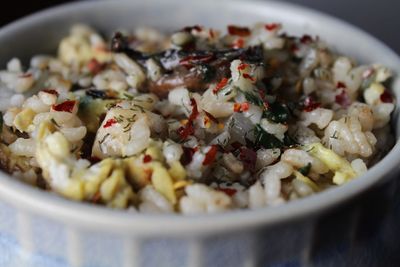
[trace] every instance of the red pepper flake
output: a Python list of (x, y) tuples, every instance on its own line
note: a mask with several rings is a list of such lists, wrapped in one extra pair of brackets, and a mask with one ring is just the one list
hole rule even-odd
[(247, 102), (243, 102), (245, 103), (241, 103), (241, 111), (243, 111), (244, 112), (249, 110), (249, 103)]
[(216, 145), (212, 145), (211, 147), (206, 154), (202, 164), (204, 165), (208, 165), (212, 163), (215, 159), (217, 152), (217, 147)]
[(246, 79), (248, 79), (254, 82), (256, 80), (248, 74), (247, 73), (243, 73), (243, 77)]
[(312, 37), (309, 35), (304, 35), (300, 38), (300, 42), (304, 44), (307, 44), (312, 42)]
[(101, 64), (97, 59), (93, 58), (87, 63), (87, 67), (92, 74), (95, 75), (101, 71), (104, 67), (104, 64)]
[(233, 196), (237, 191), (236, 189), (230, 188), (219, 188), (221, 187), (217, 188), (218, 191), (222, 191), (223, 192), (229, 196)]
[(265, 27), (266, 30), (271, 31), (276, 30), (279, 26), (280, 25), (276, 23), (272, 23), (270, 24), (266, 24)]
[(241, 104), (239, 103), (234, 103), (234, 107), (233, 108), (234, 112), (240, 112), (241, 110)]
[(380, 96), (380, 100), (384, 103), (393, 103), (393, 98), (389, 91), (385, 89), (385, 90)]
[(191, 98), (190, 101), (191, 101), (192, 111), (188, 119), (188, 120), (187, 124), (183, 127), (181, 127), (178, 129), (178, 133), (183, 140), (187, 138), (189, 136), (194, 134), (194, 127), (193, 122), (197, 117), (199, 114), (198, 107), (197, 109), (197, 104), (194, 98)]
[(117, 124), (117, 120), (113, 118), (112, 118), (108, 120), (107, 120), (103, 127), (104, 128), (108, 128), (115, 124), (116, 122)]
[(237, 69), (240, 71), (243, 70), (249, 66), (248, 64), (244, 63), (240, 63)]
[(72, 100), (68, 100), (56, 105), (51, 106), (53, 107), (51, 108), (56, 111), (70, 112), (71, 113), (76, 103), (76, 101)]
[(306, 112), (310, 112), (320, 107), (322, 105), (319, 103), (314, 101), (314, 99), (312, 97), (308, 96), (304, 101), (304, 109), (302, 109)]
[(338, 83), (337, 81), (336, 88), (346, 88), (346, 84), (340, 81)]
[(146, 154), (147, 155), (144, 155), (143, 159), (143, 163), (148, 163), (152, 161), (152, 157), (151, 156)]
[(335, 102), (342, 106), (343, 107), (348, 107), (351, 103), (350, 99), (349, 99), (348, 95), (344, 89), (342, 89), (341, 93), (335, 96)]
[(183, 140), (187, 138), (189, 136), (194, 134), (194, 129), (193, 124), (192, 122), (188, 122), (185, 126), (186, 127), (181, 127), (177, 130), (179, 135)]
[(54, 89), (43, 89), (42, 91), (46, 93), (51, 94), (58, 96), (60, 94)]
[(216, 118), (211, 114), (205, 110), (203, 110), (203, 111), (210, 120), (218, 124), (219, 122), (217, 118)]
[(240, 148), (239, 160), (240, 159), (243, 163), (245, 168), (251, 171), (255, 170), (255, 166), (257, 158), (257, 154), (255, 151), (244, 146)]
[(205, 63), (209, 62), (210, 61), (214, 58), (214, 55), (212, 54), (208, 54), (204, 55), (196, 55), (188, 56), (180, 60), (179, 62), (181, 65), (190, 66), (194, 64)]
[(223, 78), (216, 86), (213, 90), (214, 95), (215, 94), (227, 85), (228, 81), (229, 81), (228, 78)]
[(197, 107), (197, 103), (195, 99), (194, 98), (190, 98), (191, 105), (192, 107), (192, 111), (189, 117), (189, 121), (194, 121), (197, 117), (199, 114), (198, 108)]
[(241, 38), (236, 39), (232, 44), (231, 47), (234, 49), (239, 49), (244, 47), (244, 40)]
[(240, 27), (232, 25), (228, 25), (228, 32), (230, 35), (234, 35), (238, 36), (243, 37), (249, 36), (251, 33), (249, 29), (250, 28), (244, 27)]

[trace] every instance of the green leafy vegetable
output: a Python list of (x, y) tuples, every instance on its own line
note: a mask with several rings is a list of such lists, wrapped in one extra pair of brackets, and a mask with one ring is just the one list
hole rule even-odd
[(242, 91), (241, 91), (244, 95), (247, 101), (258, 106), (263, 106), (263, 101), (260, 96), (257, 95), (250, 92)]

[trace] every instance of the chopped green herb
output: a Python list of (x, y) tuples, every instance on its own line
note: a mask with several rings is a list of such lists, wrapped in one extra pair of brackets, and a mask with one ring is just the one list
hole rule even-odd
[(249, 102), (258, 106), (263, 106), (263, 100), (260, 98), (261, 97), (250, 92), (242, 91), (241, 91), (244, 95), (247, 101), (249, 101)]
[(273, 122), (278, 123), (285, 123), (289, 120), (290, 114), (288, 108), (283, 104), (277, 103), (279, 102), (273, 102), (275, 103), (270, 103), (268, 109), (263, 112), (263, 117), (268, 119)]
[(128, 100), (133, 100), (134, 98), (134, 96), (128, 93), (124, 92), (122, 96), (124, 96), (122, 97)]
[(258, 124), (257, 124), (254, 130), (255, 136), (255, 145), (257, 146), (261, 146), (268, 149), (273, 148), (280, 148), (284, 146), (284, 143), (278, 139), (278, 138), (271, 134), (267, 132)]
[(311, 167), (311, 163), (309, 162), (308, 164), (298, 169), (299, 172), (305, 176), (307, 176), (309, 174)]

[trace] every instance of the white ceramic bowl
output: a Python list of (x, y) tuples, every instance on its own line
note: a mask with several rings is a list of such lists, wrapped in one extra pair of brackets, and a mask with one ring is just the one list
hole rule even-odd
[[(88, 266), (94, 267), (137, 266), (263, 266), (289, 264), (296, 266), (307, 263), (317, 229), (315, 225), (330, 209), (350, 200), (370, 188), (391, 179), (399, 170), (400, 147), (397, 143), (390, 153), (363, 176), (343, 186), (275, 208), (230, 212), (225, 214), (191, 217), (172, 215), (149, 215), (135, 214), (69, 201), (23, 184), (0, 172), (0, 266)], [(27, 59), (36, 53), (55, 52), (56, 44), (67, 32), (70, 26), (77, 22), (87, 23), (108, 34), (116, 29), (148, 25), (164, 30), (178, 29), (186, 25), (198, 24), (222, 28), (229, 24), (249, 25), (256, 22), (282, 22), (288, 33), (300, 35), (304, 33), (317, 35), (343, 54), (350, 55), (362, 62), (381, 62), (399, 74), (400, 61), (397, 55), (386, 46), (366, 33), (346, 23), (315, 11), (289, 4), (273, 2), (239, 1), (187, 1), (137, 0), (131, 1), (116, 0), (80, 2), (61, 6), (43, 11), (8, 25), (0, 30), (0, 63), (2, 67), (13, 56)], [(397, 98), (397, 107), (400, 99), (400, 81), (396, 75), (393, 85), (393, 91)], [(393, 120), (397, 138), (399, 135), (398, 110), (396, 109)]]

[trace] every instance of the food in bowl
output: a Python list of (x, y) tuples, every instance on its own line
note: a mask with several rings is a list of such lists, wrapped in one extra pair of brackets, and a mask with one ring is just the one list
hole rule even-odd
[(3, 170), (26, 182), (69, 199), (140, 212), (173, 212), (186, 214), (209, 213), (238, 209), (274, 206), (344, 184), (360, 175), (385, 155), (394, 142), (389, 123), (395, 102), (389, 90), (391, 71), (383, 65), (358, 65), (350, 58), (334, 53), (320, 38), (308, 36), (294, 37), (283, 33), (280, 23), (255, 24), (252, 28), (229, 25), (225, 35), (220, 31), (199, 26), (186, 27), (168, 36), (151, 29), (139, 28), (132, 33), (116, 32), (108, 43), (93, 29), (85, 25), (76, 25), (60, 43), (57, 56), (37, 55), (31, 59), (29, 68), (25, 69), (17, 58), (11, 59), (0, 75), (2, 123), (0, 161)]

